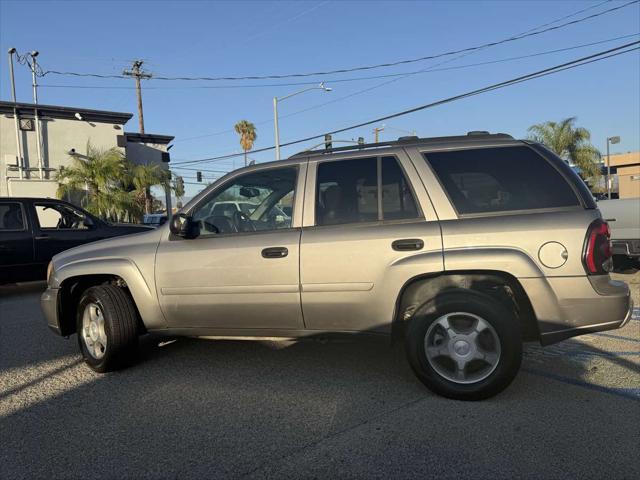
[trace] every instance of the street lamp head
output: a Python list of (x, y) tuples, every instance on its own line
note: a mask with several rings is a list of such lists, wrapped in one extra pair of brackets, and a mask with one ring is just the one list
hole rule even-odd
[(327, 92), (331, 92), (333, 88), (325, 86), (324, 82), (322, 82), (319, 84), (319, 88)]
[(34, 58), (38, 56), (39, 54), (39, 52), (35, 50), (34, 49), (31, 53), (30, 51), (30, 56)]
[(618, 144), (620, 141), (620, 136), (614, 136), (609, 138), (608, 139), (611, 144)]

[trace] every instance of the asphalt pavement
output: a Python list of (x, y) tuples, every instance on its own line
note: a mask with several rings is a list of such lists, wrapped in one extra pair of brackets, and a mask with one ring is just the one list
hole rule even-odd
[(462, 478), (640, 478), (640, 314), (623, 329), (576, 338), (545, 348), (528, 344), (521, 373), (505, 392), (487, 401), (471, 403), (448, 400), (430, 393), (412, 374), (401, 348), (386, 341), (357, 338), (318, 339), (299, 341), (250, 341), (181, 339), (171, 342), (150, 335), (142, 339), (140, 363), (126, 370), (105, 375), (95, 374), (81, 362), (75, 336), (67, 340), (49, 333), (37, 303), (44, 284), (0, 287), (0, 479), (71, 478)]

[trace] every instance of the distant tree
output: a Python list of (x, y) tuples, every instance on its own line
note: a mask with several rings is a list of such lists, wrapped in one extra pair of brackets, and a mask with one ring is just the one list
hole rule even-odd
[(99, 149), (87, 143), (85, 155), (71, 155), (71, 165), (60, 171), (56, 174), (55, 179), (58, 183), (57, 194), (58, 198), (78, 198), (88, 211), (100, 217), (110, 220), (129, 220), (139, 214), (134, 197), (125, 187), (127, 180), (127, 162), (122, 152), (116, 148), (106, 149)]
[(240, 144), (244, 151), (244, 161), (245, 167), (247, 164), (247, 152), (253, 148), (254, 143), (257, 138), (256, 128), (254, 124), (246, 120), (240, 120), (234, 127), (235, 131), (240, 135)]
[(175, 176), (172, 180), (172, 188), (176, 197), (176, 205), (178, 208), (182, 208), (182, 199), (185, 194), (184, 182), (183, 177), (179, 176)]
[(153, 204), (154, 198), (151, 192), (152, 187), (158, 185), (167, 188), (169, 185), (170, 178), (168, 170), (162, 169), (158, 164), (136, 164), (128, 163), (128, 181), (134, 188), (135, 196), (142, 210), (147, 214), (153, 213)]
[(542, 143), (562, 158), (576, 165), (580, 170), (581, 175), (585, 181), (589, 179), (591, 184), (595, 185), (601, 176), (599, 163), (602, 155), (590, 142), (591, 135), (588, 129), (575, 126), (576, 117), (570, 117), (558, 122), (550, 121), (533, 125), (528, 129), (530, 139)]

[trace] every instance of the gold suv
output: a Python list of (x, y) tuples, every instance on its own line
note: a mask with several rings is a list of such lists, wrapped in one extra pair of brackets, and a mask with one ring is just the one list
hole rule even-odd
[(410, 136), (393, 142), (302, 152), (286, 160), (250, 166), (231, 172), (200, 193), (164, 226), (147, 233), (102, 241), (72, 249), (54, 257), (41, 303), (50, 327), (62, 336), (78, 333), (79, 345), (88, 365), (100, 373), (124, 366), (132, 359), (139, 335), (147, 332), (161, 335), (302, 337), (336, 332), (402, 335), (411, 367), (426, 386), (444, 396), (461, 399), (484, 399), (501, 391), (512, 381), (521, 363), (523, 341), (539, 341), (543, 346), (580, 334), (618, 328), (630, 320), (632, 305), (627, 284), (610, 280), (611, 255), (608, 224), (604, 222), (587, 187), (567, 164), (543, 146), (506, 135), (474, 132), (463, 136), (422, 139)]

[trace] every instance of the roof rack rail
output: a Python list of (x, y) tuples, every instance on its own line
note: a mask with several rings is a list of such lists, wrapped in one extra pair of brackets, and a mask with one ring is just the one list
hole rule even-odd
[(515, 139), (511, 135), (503, 133), (492, 134), (486, 131), (470, 131), (465, 135), (421, 138), (416, 136), (407, 136), (399, 137), (397, 140), (374, 143), (349, 145), (327, 149), (312, 149), (325, 144), (324, 142), (309, 149), (298, 152), (288, 158), (292, 158), (307, 155), (319, 155), (352, 151), (357, 151), (376, 148), (389, 147), (401, 145), (405, 146), (408, 144), (420, 145), (433, 143), (456, 142), (462, 143), (467, 142), (474, 142), (482, 139), (491, 140), (511, 140)]

